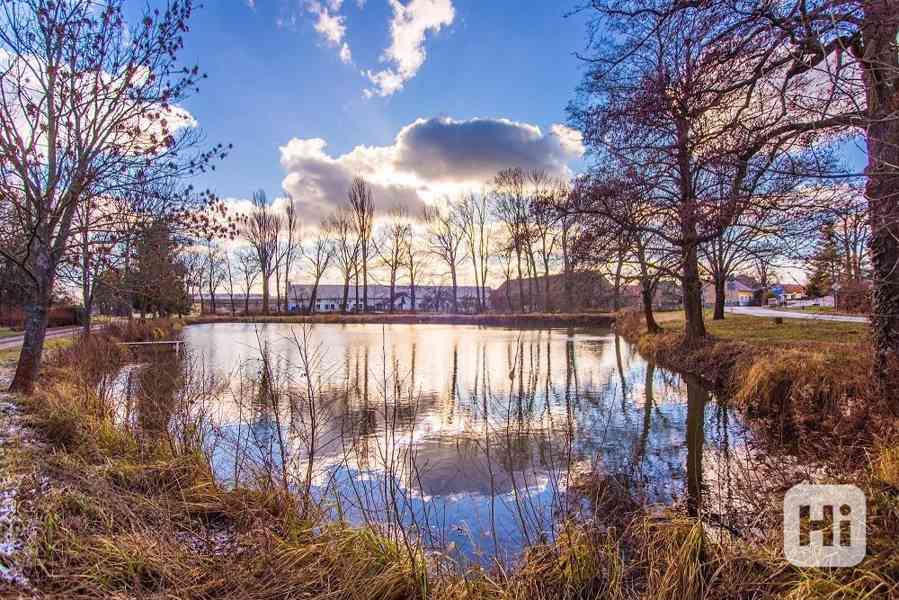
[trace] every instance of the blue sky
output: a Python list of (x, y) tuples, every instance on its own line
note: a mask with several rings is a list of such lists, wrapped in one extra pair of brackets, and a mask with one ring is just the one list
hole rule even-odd
[[(213, 174), (197, 182), (224, 197), (248, 197), (254, 189), (265, 188), (271, 197), (280, 194), (286, 174), (279, 148), (293, 140), (323, 140), (326, 145), (296, 145), (303, 157), (295, 168), (293, 195), (318, 195), (317, 203), (333, 202), (347, 173), (324, 172), (330, 161), (360, 146), (390, 148), (401, 129), (419, 120), (445, 117), (443, 134), (456, 139), (471, 119), (489, 119), (479, 131), (490, 132), (489, 124), (502, 128), (502, 120), (540, 127), (540, 140), (532, 129), (505, 128), (512, 138), (499, 165), (522, 152), (545, 153), (534, 159), (538, 165), (579, 164), (576, 149), (559, 150), (549, 137), (552, 125), (565, 123), (565, 107), (580, 79), (583, 64), (573, 55), (584, 47), (586, 31), (584, 15), (565, 16), (576, 4), (541, 0), (510, 2), (473, 0), (327, 0), (213, 0), (195, 14), (183, 56), (186, 61), (196, 61), (208, 76), (199, 93), (185, 104), (212, 142), (234, 143), (234, 150)], [(399, 89), (384, 97), (363, 71), (401, 70), (404, 62), (380, 60), (393, 43), (391, 26), (397, 19), (398, 8), (406, 13), (401, 39), (415, 38), (416, 23), (440, 22), (440, 26), (426, 29), (420, 47), (425, 59)], [(325, 12), (325, 25), (343, 19), (338, 43), (327, 36), (326, 28), (315, 30)], [(402, 186), (421, 187), (424, 178), (406, 172)], [(341, 49), (345, 43), (351, 51), (352, 62), (341, 61)], [(445, 155), (437, 163), (452, 171)], [(394, 180), (383, 181), (386, 196)], [(480, 175), (469, 172), (469, 184)], [(523, 140), (526, 150), (512, 147)]]

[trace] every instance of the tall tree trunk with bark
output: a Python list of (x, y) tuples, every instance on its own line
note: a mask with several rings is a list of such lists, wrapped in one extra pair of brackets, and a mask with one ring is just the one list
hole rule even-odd
[(451, 269), (452, 293), (452, 310), (453, 314), (458, 313), (458, 294), (457, 273), (454, 265)]
[(714, 307), (713, 320), (721, 320), (725, 319), (726, 291), (726, 279), (723, 274), (713, 276), (714, 294)]
[(682, 250), (683, 267), (682, 280), (683, 303), (685, 318), (685, 343), (692, 344), (704, 339), (706, 335), (703, 314), (701, 282), (699, 271), (697, 249), (695, 242), (685, 241)]
[(342, 298), (341, 307), (341, 312), (347, 312), (347, 308), (349, 295), (350, 283), (350, 275), (348, 274), (344, 281), (343, 293)]
[(48, 315), (56, 267), (55, 262), (51, 259), (50, 250), (36, 238), (32, 243), (32, 256), (30, 260), (29, 270), (33, 277), (32, 284), (34, 288), (29, 300), (24, 307), (25, 318), (24, 323), (24, 338), (16, 371), (10, 387), (10, 392), (21, 393), (31, 393), (40, 368), (48, 320)]
[(899, 58), (896, 51), (899, 9), (894, 1), (882, 0), (868, 3), (862, 29), (864, 52), (862, 59), (867, 66), (864, 71), (868, 113), (867, 142), (868, 156), (866, 194), (869, 206), (869, 218), (871, 230), (870, 247), (874, 279), (871, 323), (875, 356), (875, 373), (885, 400), (895, 406), (899, 401), (899, 386), (895, 385), (896, 370), (899, 366)]
[(519, 296), (520, 312), (525, 313), (525, 303), (524, 284), (521, 261), (522, 257), (520, 249), (517, 247), (515, 251), (516, 257), (518, 280)]
[(646, 326), (648, 333), (653, 334), (659, 333), (661, 330), (654, 317), (653, 306), (653, 297), (654, 287), (652, 282), (646, 277), (641, 277), (641, 295), (644, 315)]

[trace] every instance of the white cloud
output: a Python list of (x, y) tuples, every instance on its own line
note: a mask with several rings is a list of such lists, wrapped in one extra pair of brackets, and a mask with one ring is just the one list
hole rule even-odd
[(352, 54), (349, 46), (345, 39), (346, 35), (346, 26), (345, 17), (339, 14), (343, 4), (343, 0), (328, 0), (323, 3), (316, 0), (312, 0), (306, 4), (307, 11), (316, 16), (315, 29), (329, 46), (340, 49), (338, 55), (343, 63), (348, 64), (352, 62)]
[(392, 66), (377, 72), (365, 71), (365, 74), (376, 87), (364, 90), (367, 97), (375, 95), (389, 96), (398, 91), (412, 78), (416, 75), (426, 59), (425, 38), (429, 32), (435, 33), (454, 22), (455, 10), (451, 0), (412, 0), (405, 5), (399, 0), (389, 0), (393, 11), (391, 26), (391, 44), (384, 52), (380, 60)]
[(513, 167), (544, 170), (553, 175), (567, 177), (571, 175), (567, 163), (582, 156), (583, 149), (577, 133), (561, 125), (553, 125), (547, 133), (534, 125), (502, 119), (481, 119), (457, 120), (446, 118), (419, 119), (400, 130), (390, 146), (357, 146), (345, 154), (336, 157), (328, 153), (326, 140), (319, 138), (294, 138), (280, 148), (282, 166), (286, 174), (281, 186), (294, 197), (305, 220), (317, 221), (345, 202), (347, 190), (353, 177), (362, 176), (373, 186), (376, 206), (382, 212), (401, 205), (416, 215), (425, 204), (483, 186), (501, 169)]

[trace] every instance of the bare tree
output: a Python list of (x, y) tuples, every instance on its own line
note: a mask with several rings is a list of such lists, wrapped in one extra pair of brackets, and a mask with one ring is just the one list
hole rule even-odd
[(284, 221), (286, 228), (286, 237), (284, 241), (284, 248), (282, 253), (284, 269), (284, 306), (285, 312), (289, 307), (290, 279), (298, 249), (302, 253), (302, 242), (301, 225), (295, 204), (293, 198), (288, 194), (286, 198), (287, 202)]
[[(643, 178), (655, 215), (650, 231), (680, 250), (680, 279), (684, 297), (685, 343), (695, 343), (706, 335), (702, 306), (699, 247), (720, 236), (753, 201), (754, 180), (773, 170), (792, 171), (807, 168), (805, 156), (816, 150), (816, 136), (792, 125), (800, 114), (795, 104), (766, 103), (772, 79), (764, 85), (747, 85), (747, 64), (756, 52), (764, 52), (764, 35), (729, 45), (714, 42), (721, 20), (720, 14), (684, 11), (668, 14), (665, 0), (632, 0), (625, 2), (598, 0), (590, 6), (599, 12), (594, 28), (614, 27), (620, 34), (613, 40), (606, 36), (596, 37), (590, 54), (591, 66), (585, 77), (579, 104), (571, 108), (599, 167)], [(730, 179), (723, 195), (716, 183), (725, 164)], [(809, 85), (790, 89), (797, 97), (814, 91)]]
[(236, 287), (235, 276), (237, 273), (235, 272), (234, 257), (232, 252), (225, 251), (224, 256), (224, 260), (225, 284), (229, 299), (230, 310), (232, 317), (236, 312), (235, 295)]
[(406, 229), (405, 236), (403, 243), (403, 263), (408, 277), (410, 288), (410, 299), (412, 312), (417, 311), (419, 305), (417, 297), (417, 285), (425, 275), (428, 267), (428, 261), (429, 253), (426, 248), (422, 248), (421, 242), (411, 227)]
[[(201, 139), (178, 106), (196, 86), (202, 75), (197, 68), (180, 66), (177, 57), (194, 3), (190, 0), (172, 2), (164, 13), (148, 9), (130, 28), (120, 1), (110, 1), (100, 7), (86, 0), (26, 0), (1, 4), (0, 53), (5, 56), (0, 87), (0, 197), (16, 206), (0, 224), (0, 254), (24, 272), (28, 283), (24, 340), (11, 390), (30, 392), (41, 363), (50, 300), (59, 265), (69, 245), (77, 208), (92, 199), (103, 198), (145, 183), (204, 170), (210, 159), (226, 151), (219, 146), (195, 157), (189, 156)], [(176, 212), (192, 199), (180, 197), (166, 204), (166, 212)], [(25, 244), (12, 244), (12, 240), (24, 240)]]
[(559, 241), (559, 232), (557, 228), (556, 208), (559, 198), (567, 196), (566, 183), (554, 180), (541, 170), (533, 170), (528, 173), (528, 181), (533, 199), (529, 204), (529, 208), (533, 233), (532, 237), (537, 246), (537, 252), (541, 258), (544, 270), (543, 311), (549, 311), (553, 309), (550, 290), (550, 275), (551, 263), (554, 258), (556, 245)]
[(477, 289), (477, 308), (479, 312), (485, 310), (488, 304), (488, 299), (486, 295), (486, 283), (489, 273), (489, 266), (491, 243), (491, 229), (488, 222), (489, 218), (488, 193), (477, 194), (472, 192), (464, 195), (456, 205), (458, 219), (461, 224), (467, 247), (467, 253), (471, 261), (475, 285)]
[(307, 310), (310, 314), (314, 312), (316, 303), (319, 283), (329, 267), (335, 251), (332, 234), (325, 221), (320, 226), (316, 235), (311, 242), (308, 247), (302, 247), (303, 255), (309, 262), (309, 270), (313, 280), (313, 284)]
[(203, 241), (204, 255), (204, 279), (210, 299), (210, 307), (213, 314), (217, 313), (216, 294), (221, 285), (225, 282), (227, 276), (226, 271), (226, 256), (221, 246), (214, 239), (207, 239)]
[(530, 233), (528, 225), (528, 212), (526, 188), (526, 175), (522, 169), (509, 169), (500, 172), (495, 178), (492, 192), (495, 199), (494, 208), (498, 221), (503, 225), (506, 237), (515, 259), (514, 265), (517, 272), (519, 292), (520, 309), (523, 313), (532, 302), (531, 295), (525, 303), (524, 274), (522, 270), (522, 260), (527, 261), (527, 250), (530, 244)]
[(270, 288), (270, 282), (278, 261), (279, 239), (282, 226), (282, 217), (276, 213), (268, 202), (264, 191), (260, 190), (253, 194), (251, 213), (243, 218), (243, 234), (255, 251), (262, 279), (262, 314), (269, 314)]
[(424, 217), (429, 233), (429, 243), (431, 252), (446, 265), (451, 280), (452, 290), (452, 309), (454, 313), (458, 312), (458, 267), (465, 256), (463, 227), (458, 221), (456, 212), (451, 202), (447, 202), (447, 207), (432, 206), (426, 207)]
[(259, 264), (257, 252), (252, 247), (239, 248), (235, 253), (237, 264), (237, 270), (241, 276), (244, 301), (244, 314), (249, 314), (249, 296), (261, 272), (261, 268)]
[(374, 204), (371, 186), (362, 178), (358, 177), (353, 180), (348, 195), (348, 202), (353, 215), (355, 232), (359, 245), (363, 292), (363, 311), (367, 313), (369, 309), (368, 298), (368, 272), (371, 241), (373, 229), (374, 211)]
[(339, 208), (334, 214), (329, 217), (327, 226), (331, 233), (335, 243), (334, 261), (340, 273), (343, 283), (343, 290), (340, 308), (341, 312), (347, 312), (350, 284), (359, 269), (359, 256), (361, 243), (359, 237), (355, 235), (354, 216), (347, 208)]
[(395, 309), (397, 276), (401, 268), (406, 262), (407, 240), (410, 230), (410, 225), (406, 213), (400, 209), (390, 212), (388, 222), (381, 227), (380, 235), (375, 245), (381, 262), (388, 272), (390, 303), (389, 313), (393, 313)]

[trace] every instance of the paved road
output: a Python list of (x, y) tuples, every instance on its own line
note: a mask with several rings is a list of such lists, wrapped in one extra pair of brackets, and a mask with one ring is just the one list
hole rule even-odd
[[(48, 329), (46, 335), (46, 340), (56, 339), (61, 337), (72, 336), (77, 336), (81, 331), (81, 327), (76, 326), (74, 327), (57, 327)], [(24, 334), (0, 338), (0, 351), (12, 349), (22, 346)]]
[(829, 321), (863, 323), (867, 323), (869, 318), (862, 316), (834, 315), (808, 312), (776, 310), (760, 307), (726, 307), (726, 312), (753, 316), (770, 318), (777, 317)]

